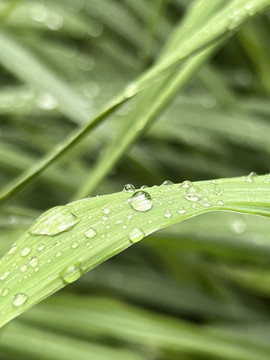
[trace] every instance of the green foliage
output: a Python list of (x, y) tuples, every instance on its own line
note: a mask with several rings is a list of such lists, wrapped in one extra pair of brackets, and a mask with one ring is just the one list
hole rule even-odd
[[(0, 359), (72, 359), (76, 357), (102, 359), (195, 359), (270, 359), (268, 333), (270, 320), (269, 305), (269, 238), (270, 180), (269, 171), (269, 51), (267, 45), (269, 41), (269, 0), (132, 1), (48, 0), (37, 2), (33, 0), (3, 0), (0, 5), (1, 30), (0, 39), (0, 207), (0, 327), (21, 314), (0, 330)], [(67, 285), (60, 293), (48, 296)], [(128, 248), (123, 254), (109, 258)]]

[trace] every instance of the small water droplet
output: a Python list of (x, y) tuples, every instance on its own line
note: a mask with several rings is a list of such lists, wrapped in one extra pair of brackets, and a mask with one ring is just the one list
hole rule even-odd
[(31, 258), (29, 264), (30, 262), (30, 266), (35, 267), (38, 265), (38, 259), (35, 257), (33, 257)]
[(143, 212), (149, 211), (152, 207), (152, 200), (150, 194), (145, 191), (138, 191), (134, 193), (130, 199), (130, 202), (133, 209), (138, 211)]
[(74, 227), (79, 221), (76, 216), (72, 214), (68, 208), (64, 206), (59, 206), (51, 209), (46, 212), (37, 219), (30, 228), (29, 232), (34, 235), (47, 235), (52, 236), (57, 235)]
[(79, 245), (80, 244), (76, 241), (72, 243), (71, 247), (72, 249), (76, 249)]
[(217, 205), (221, 206), (225, 205), (224, 204), (222, 200), (218, 200), (217, 203)]
[(136, 227), (134, 228), (130, 231), (128, 237), (129, 235), (130, 242), (135, 243), (143, 239), (145, 235), (143, 231), (140, 228)]
[(67, 267), (60, 273), (60, 277), (63, 279), (64, 283), (68, 284), (73, 282), (75, 281), (82, 275), (81, 262), (78, 262), (74, 264)]
[(181, 184), (180, 186), (183, 188), (188, 188), (192, 187), (192, 182), (188, 180), (186, 180), (182, 183)]
[(29, 247), (25, 247), (21, 252), (21, 256), (24, 257), (28, 255), (31, 251), (32, 249)]
[(11, 272), (6, 271), (1, 275), (0, 280), (4, 280), (9, 274)]
[(257, 174), (254, 172), (252, 172), (247, 176), (246, 181), (249, 182), (254, 182), (255, 179), (253, 179), (257, 177)]
[(18, 307), (22, 305), (26, 302), (28, 298), (26, 294), (22, 293), (17, 293), (13, 298), (13, 305), (14, 307)]
[(189, 201), (193, 201), (195, 202), (199, 200), (200, 196), (198, 192), (198, 189), (194, 186), (190, 186), (192, 187), (188, 187), (185, 193), (185, 199)]
[(173, 182), (169, 180), (165, 180), (161, 185), (164, 186), (173, 185), (174, 183)]
[(204, 207), (211, 207), (211, 203), (210, 199), (206, 197), (202, 197), (199, 201), (199, 204)]
[(166, 210), (163, 215), (165, 218), (170, 218), (172, 216), (169, 210)]
[(97, 234), (98, 233), (94, 230), (96, 229), (91, 228), (89, 229), (85, 232), (86, 239), (87, 238), (94, 238)]
[(183, 207), (179, 207), (177, 211), (180, 215), (187, 213), (186, 212), (186, 211)]
[(5, 288), (2, 290), (2, 297), (6, 296), (9, 292), (9, 289)]
[(26, 272), (28, 269), (27, 265), (23, 265), (23, 267), (22, 265), (20, 269), (21, 271), (22, 272)]
[(37, 250), (39, 251), (43, 251), (45, 249), (45, 245), (42, 243), (38, 245)]
[(9, 255), (14, 254), (17, 250), (17, 246), (15, 245), (13, 245), (9, 251), (8, 253)]
[(108, 207), (104, 207), (103, 212), (103, 213), (107, 215), (108, 214), (110, 213), (110, 209)]
[(55, 256), (56, 258), (61, 257), (63, 253), (61, 252), (63, 251), (58, 251)]
[(124, 192), (134, 192), (135, 190), (135, 188), (133, 184), (126, 184), (123, 189)]

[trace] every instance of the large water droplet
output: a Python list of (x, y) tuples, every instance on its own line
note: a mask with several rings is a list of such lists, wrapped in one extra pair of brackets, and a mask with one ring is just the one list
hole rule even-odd
[(82, 275), (81, 262), (78, 262), (74, 264), (67, 267), (60, 273), (60, 277), (63, 279), (64, 283), (68, 284), (73, 282), (75, 281)]
[(49, 210), (42, 215), (34, 222), (29, 231), (31, 234), (38, 235), (46, 235), (53, 236), (59, 234), (72, 228), (80, 221), (73, 215), (67, 207), (63, 206), (58, 206), (60, 207), (55, 207)]
[(128, 192), (134, 192), (135, 190), (135, 188), (133, 184), (126, 184), (123, 189), (123, 191)]
[(22, 305), (26, 302), (28, 298), (26, 294), (22, 293), (17, 293), (13, 298), (13, 305), (14, 307), (18, 307)]
[(130, 202), (133, 209), (138, 211), (143, 212), (149, 211), (152, 207), (152, 200), (150, 194), (145, 191), (138, 191), (134, 193), (130, 199)]
[(129, 238), (132, 243), (135, 243), (143, 239), (145, 235), (143, 231), (140, 228), (136, 227), (132, 229), (129, 233)]
[(86, 238), (92, 238), (96, 236), (97, 234), (96, 230), (92, 228), (89, 228), (85, 233)]

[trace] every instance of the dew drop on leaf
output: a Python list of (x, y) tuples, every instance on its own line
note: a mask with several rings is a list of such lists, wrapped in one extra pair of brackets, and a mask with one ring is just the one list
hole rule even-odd
[(170, 218), (172, 216), (169, 210), (166, 210), (163, 215), (165, 218)]
[(185, 193), (185, 198), (186, 200), (195, 202), (199, 200), (200, 196), (198, 193), (197, 188), (194, 186), (192, 186), (188, 188), (187, 189)]
[(86, 238), (94, 238), (97, 234), (96, 230), (92, 228), (88, 229), (85, 233)]
[(33, 257), (31, 258), (29, 263), (31, 267), (36, 267), (38, 264), (38, 259), (35, 257)]
[(144, 233), (140, 228), (136, 227), (134, 228), (130, 231), (128, 237), (129, 235), (129, 238), (130, 242), (135, 243), (143, 239), (145, 235)]
[(152, 207), (152, 200), (150, 194), (145, 191), (138, 191), (134, 193), (130, 199), (130, 202), (133, 209), (138, 211), (143, 212), (149, 211)]
[(82, 275), (81, 262), (78, 262), (74, 264), (66, 267), (60, 274), (60, 276), (64, 282), (64, 283), (68, 284), (73, 282), (75, 281)]
[(185, 180), (180, 186), (183, 188), (190, 188), (192, 186), (192, 182), (188, 180)]
[(57, 235), (65, 231), (72, 229), (79, 221), (76, 216), (72, 214), (68, 208), (64, 206), (59, 206), (51, 209), (46, 212), (37, 219), (32, 225), (29, 230), (30, 233), (34, 235), (47, 235), (52, 236)]
[(22, 305), (26, 302), (28, 298), (26, 294), (22, 293), (17, 293), (13, 298), (13, 305), (14, 307), (18, 307)]
[(135, 190), (135, 188), (133, 184), (126, 184), (123, 189), (124, 192), (134, 192)]
[(80, 244), (76, 241), (72, 243), (71, 247), (72, 249), (76, 249), (79, 245)]
[(181, 215), (186, 213), (186, 211), (183, 207), (179, 207), (177, 210), (178, 214), (180, 214)]
[(165, 180), (161, 185), (164, 186), (173, 185), (174, 183), (173, 182), (169, 180)]
[(202, 197), (199, 201), (199, 204), (204, 207), (211, 207), (211, 203), (210, 199), (206, 197)]
[(28, 255), (31, 251), (32, 249), (29, 247), (25, 247), (21, 252), (21, 256), (24, 257)]

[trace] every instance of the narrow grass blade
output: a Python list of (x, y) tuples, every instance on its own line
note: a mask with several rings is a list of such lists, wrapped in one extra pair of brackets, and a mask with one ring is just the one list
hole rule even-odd
[(270, 216), (270, 176), (257, 176), (251, 174), (247, 177), (194, 183), (186, 182), (174, 185), (165, 185), (148, 188), (134, 192), (132, 188), (120, 193), (92, 198), (83, 199), (67, 205), (53, 208), (44, 213), (13, 246), (7, 254), (0, 261), (1, 306), (0, 313), (0, 326), (4, 324), (59, 289), (76, 280), (84, 273), (148, 235), (160, 229), (188, 218), (205, 212), (221, 210), (234, 211), (266, 216)]

